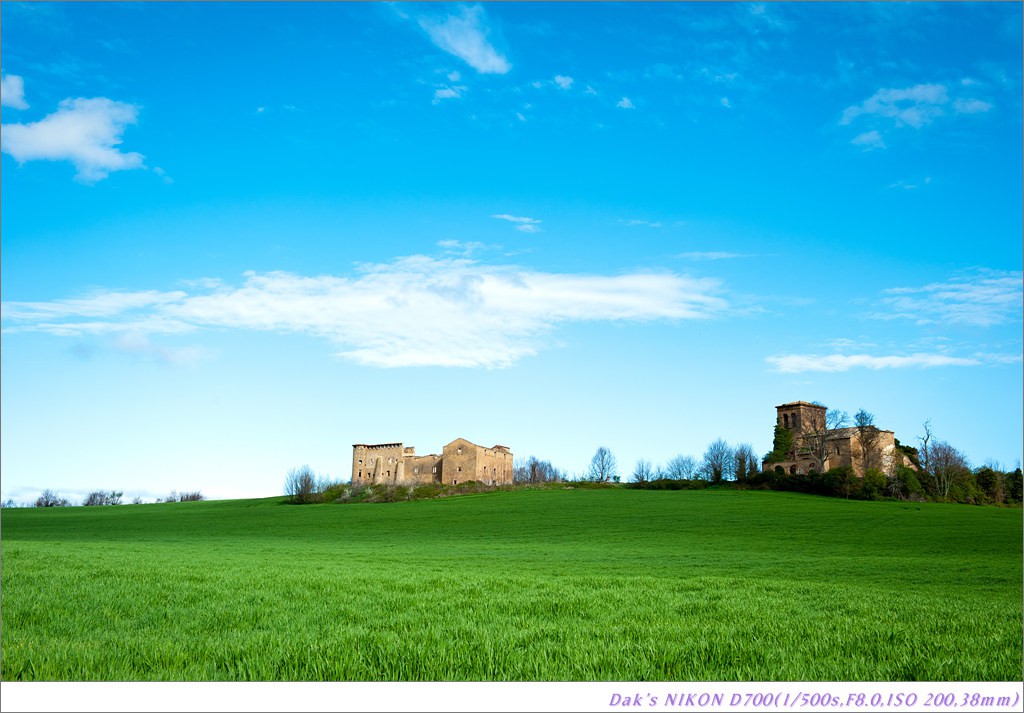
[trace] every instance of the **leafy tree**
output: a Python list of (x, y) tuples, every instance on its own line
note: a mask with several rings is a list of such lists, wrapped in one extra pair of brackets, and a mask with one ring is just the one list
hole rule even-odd
[(794, 434), (790, 429), (776, 423), (774, 428), (773, 449), (765, 458), (765, 463), (772, 464), (782, 462), (788, 460), (791, 451), (793, 447)]
[(886, 476), (880, 469), (874, 468), (870, 468), (865, 471), (860, 484), (860, 495), (866, 499), (880, 499), (884, 492), (886, 487)]
[(988, 501), (997, 504), (1004, 504), (1007, 500), (1007, 474), (995, 463), (988, 462), (984, 466), (977, 469), (974, 474), (977, 485), (984, 493)]
[(587, 479), (598, 482), (605, 482), (617, 480), (618, 476), (616, 459), (610, 450), (603, 446), (598, 448), (591, 461), (587, 474)]

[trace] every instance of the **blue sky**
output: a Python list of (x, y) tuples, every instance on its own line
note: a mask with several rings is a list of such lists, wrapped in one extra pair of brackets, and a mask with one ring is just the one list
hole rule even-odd
[(150, 499), (196, 488), (213, 498), (279, 494), (288, 469), (302, 464), (347, 479), (353, 442), (405, 441), (425, 454), (459, 436), (550, 460), (570, 472), (582, 472), (598, 446), (610, 447), (626, 477), (640, 457), (661, 464), (680, 453), (698, 456), (716, 437), (770, 451), (775, 405), (802, 398), (852, 412), (864, 407), (903, 442), (915, 445), (924, 421), (978, 465), (990, 458), (1012, 468), (1022, 454), (1021, 6), (1017, 3), (565, 3), (425, 4), (339, 3), (2, 3), (2, 496), (24, 502), (50, 487), (76, 499), (100, 487)]

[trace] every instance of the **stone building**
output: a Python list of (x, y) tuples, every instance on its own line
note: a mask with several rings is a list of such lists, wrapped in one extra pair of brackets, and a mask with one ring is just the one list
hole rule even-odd
[(513, 455), (507, 447), (498, 445), (488, 448), (474, 444), (465, 439), (459, 438), (444, 446), (442, 453), (417, 456), (414, 447), (406, 447), (401, 443), (369, 444), (353, 444), (352, 485), (386, 484), (391, 485), (407, 485), (431, 483), (456, 484), (470, 480), (490, 485), (512, 484), (513, 480)]
[(782, 461), (769, 462), (767, 458), (762, 466), (763, 470), (770, 471), (780, 467), (787, 473), (807, 473), (813, 470), (822, 473), (834, 467), (851, 466), (858, 477), (868, 468), (877, 468), (890, 476), (898, 465), (914, 467), (909, 458), (897, 449), (893, 431), (869, 427), (861, 430), (855, 427), (829, 428), (826, 406), (802, 401), (796, 401), (777, 406), (777, 425), (792, 433), (792, 442)]

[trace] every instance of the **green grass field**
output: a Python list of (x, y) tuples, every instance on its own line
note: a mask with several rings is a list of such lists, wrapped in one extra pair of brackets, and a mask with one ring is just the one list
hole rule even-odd
[(1022, 667), (1022, 510), (949, 505), (851, 501), (764, 491), (658, 491), (565, 489), (506, 492), (379, 505), (282, 505), (282, 499), (2, 511), (2, 678), (6, 680), (332, 680), (348, 681), (453, 680), (1019, 680)]

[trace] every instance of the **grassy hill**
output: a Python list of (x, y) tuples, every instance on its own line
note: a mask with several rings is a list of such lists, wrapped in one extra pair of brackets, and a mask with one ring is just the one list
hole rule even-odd
[(17, 680), (1017, 680), (1022, 667), (1022, 511), (949, 505), (851, 501), (764, 491), (655, 491), (613, 490), (528, 490), (379, 505), (285, 505), (282, 498), (108, 507), (3, 510), (2, 521), (2, 678)]

